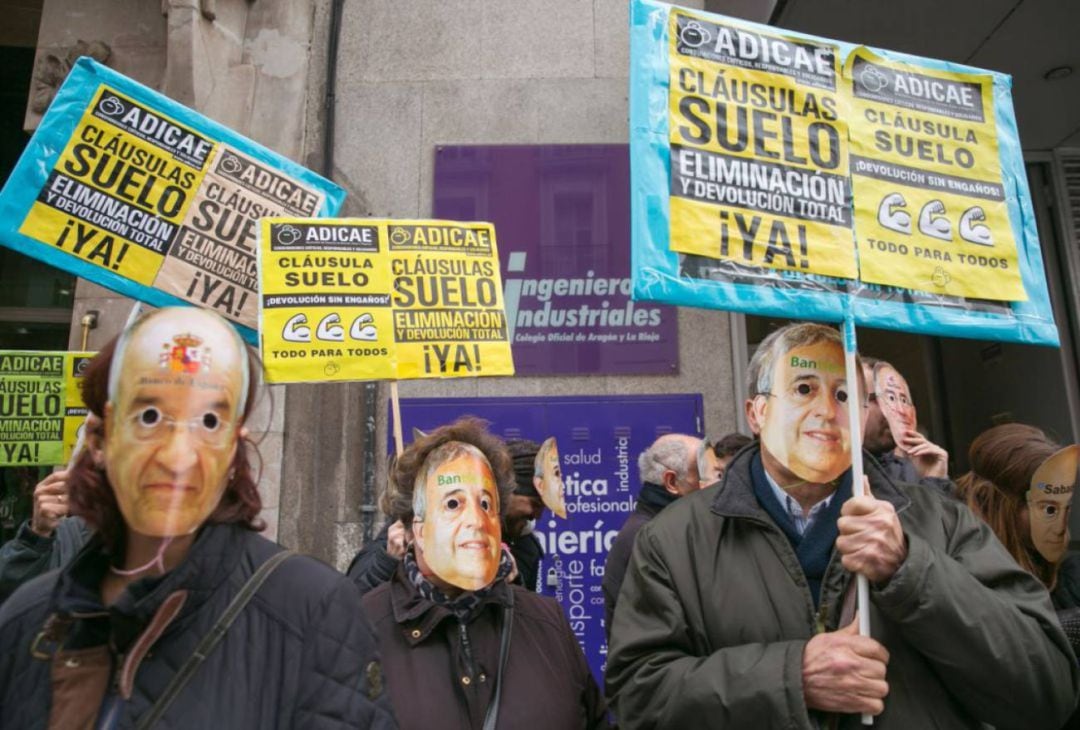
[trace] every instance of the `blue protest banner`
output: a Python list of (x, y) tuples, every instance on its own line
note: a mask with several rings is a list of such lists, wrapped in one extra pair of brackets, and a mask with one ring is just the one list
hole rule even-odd
[(0, 193), (0, 243), (125, 295), (156, 306), (190, 303), (212, 309), (234, 322), (245, 339), (255, 343), (259, 290), (256, 260), (257, 219), (268, 216), (328, 216), (337, 213), (346, 194), (340, 187), (265, 147), (88, 58), (78, 59)]
[(1058, 344), (1011, 99), (1011, 79), (1004, 74), (826, 39), (645, 0), (632, 1), (630, 103), (633, 289), (636, 299), (780, 317), (840, 322), (850, 296), (850, 312), (858, 325), (920, 333), (1052, 345)]

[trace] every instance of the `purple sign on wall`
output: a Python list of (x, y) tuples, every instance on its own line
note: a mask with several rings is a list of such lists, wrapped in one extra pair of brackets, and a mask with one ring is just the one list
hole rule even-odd
[(507, 314), (516, 370), (519, 375), (568, 374), (671, 374), (679, 369), (676, 308), (630, 300), (629, 183), (629, 148), (625, 145), (521, 146), (447, 146), (436, 148), (433, 217), (465, 221), (488, 220), (495, 225), (502, 268)]

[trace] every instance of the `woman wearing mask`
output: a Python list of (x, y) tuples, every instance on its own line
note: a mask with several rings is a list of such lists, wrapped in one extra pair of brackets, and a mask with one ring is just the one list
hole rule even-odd
[(350, 581), (316, 560), (291, 555), (258, 535), (261, 504), (249, 460), (250, 442), (243, 424), (252, 409), (258, 383), (258, 367), (232, 327), (216, 315), (196, 308), (158, 309), (132, 325), (93, 360), (82, 383), (85, 405), (104, 420), (101, 440), (91, 444), (68, 476), (72, 513), (82, 516), (97, 533), (69, 565), (24, 584), (0, 609), (0, 726), (15, 728), (118, 728), (169, 727), (287, 728), (394, 727), (385, 703), (378, 693), (379, 671), (371, 629), (359, 608), (359, 595)]
[(364, 595), (364, 606), (376, 629), (391, 702), (402, 728), (495, 728), (502, 730), (545, 728), (553, 730), (606, 727), (604, 704), (568, 622), (556, 602), (505, 581), (513, 565), (503, 548), (500, 521), (515, 485), (510, 457), (504, 445), (476, 419), (463, 419), (416, 439), (397, 460), (392, 478), (397, 488), (390, 501), (390, 520), (402, 520), (410, 537), (405, 557), (390, 582)]

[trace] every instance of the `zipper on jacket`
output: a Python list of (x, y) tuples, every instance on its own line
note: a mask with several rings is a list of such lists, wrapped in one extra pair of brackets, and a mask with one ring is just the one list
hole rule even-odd
[(465, 623), (459, 621), (459, 635), (466, 671), (466, 676), (471, 680), (475, 679), (477, 673), (476, 666), (469, 637)]
[(828, 605), (822, 602), (817, 612), (815, 632), (817, 634), (825, 633), (827, 631)]

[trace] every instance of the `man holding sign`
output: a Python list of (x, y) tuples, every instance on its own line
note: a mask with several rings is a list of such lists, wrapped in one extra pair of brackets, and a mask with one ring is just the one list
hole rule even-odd
[[(1074, 706), (1078, 667), (1042, 587), (1017, 566), (988, 529), (963, 506), (924, 489), (895, 483), (871, 460), (866, 460), (869, 491), (865, 497), (852, 497), (850, 428), (843, 347), (837, 330), (813, 324), (797, 324), (775, 331), (758, 347), (747, 373), (755, 391), (752, 408), (761, 432), (761, 446), (744, 450), (729, 466), (720, 487), (689, 495), (656, 518), (640, 532), (613, 621), (607, 680), (622, 727), (816, 727), (832, 714), (843, 714), (842, 727), (857, 726), (859, 713), (874, 714), (879, 728), (974, 727), (981, 721), (1000, 727), (1059, 727)], [(870, 579), (872, 637), (858, 636), (854, 621), (854, 574)]]

